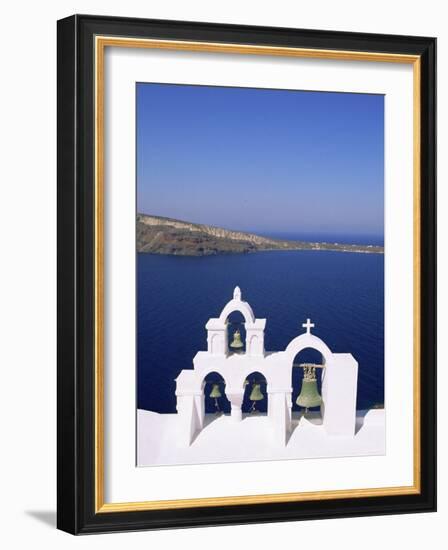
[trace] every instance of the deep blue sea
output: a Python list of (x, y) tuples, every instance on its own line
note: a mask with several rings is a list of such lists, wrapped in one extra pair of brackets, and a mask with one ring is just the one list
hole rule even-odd
[[(256, 317), (266, 318), (265, 347), (268, 351), (284, 350), (290, 341), (304, 330), (301, 326), (308, 316), (316, 325), (312, 332), (325, 341), (333, 352), (351, 352), (359, 363), (358, 409), (366, 409), (384, 403), (384, 256), (377, 254), (348, 253), (325, 251), (274, 251), (240, 255), (225, 255), (206, 257), (184, 257), (137, 254), (138, 329), (137, 333), (138, 383), (138, 407), (162, 413), (175, 413), (175, 379), (181, 370), (192, 368), (192, 360), (197, 351), (206, 349), (206, 335), (205, 324), (210, 317), (217, 317), (224, 306), (232, 297), (234, 287), (239, 284), (244, 299), (251, 304)], [(300, 390), (302, 369), (293, 369), (293, 401)], [(305, 350), (297, 357), (296, 362), (319, 361), (319, 353)], [(225, 395), (220, 401), (222, 410), (229, 410)], [(212, 412), (214, 403), (206, 398), (206, 410)], [(258, 404), (259, 410), (266, 410), (266, 398)], [(250, 404), (247, 394), (242, 409), (247, 410)], [(250, 393), (250, 383), (246, 392)]]

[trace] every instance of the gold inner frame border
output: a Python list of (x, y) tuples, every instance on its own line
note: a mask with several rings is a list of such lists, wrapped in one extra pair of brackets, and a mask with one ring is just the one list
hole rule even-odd
[[(95, 74), (95, 215), (95, 270), (94, 285), (95, 317), (94, 321), (95, 333), (94, 377), (95, 381), (95, 455), (94, 466), (95, 488), (95, 513), (121, 512), (269, 503), (292, 502), (421, 494), (421, 424), (420, 420), (421, 400), (420, 318), (421, 308), (421, 246), (420, 189), (421, 145), (420, 141), (421, 113), (421, 56), (414, 55), (317, 49), (204, 42), (96, 36), (94, 44)], [(413, 284), (414, 311), (413, 343), (413, 485), (375, 488), (268, 494), (132, 502), (108, 503), (104, 501), (104, 302), (104, 57), (106, 47), (142, 48), (151, 49), (278, 56), (334, 60), (404, 63), (413, 65)]]

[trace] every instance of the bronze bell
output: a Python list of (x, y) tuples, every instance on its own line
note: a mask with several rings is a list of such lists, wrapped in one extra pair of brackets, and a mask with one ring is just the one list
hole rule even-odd
[(251, 393), (249, 397), (251, 401), (259, 401), (263, 399), (264, 397), (261, 391), (261, 385), (258, 383), (254, 383), (252, 387), (252, 389)]
[(237, 351), (241, 350), (244, 346), (244, 344), (241, 339), (241, 335), (239, 330), (237, 329), (234, 333), (233, 337), (233, 341), (230, 344), (230, 348), (231, 348)]
[(212, 389), (209, 395), (212, 398), (218, 398), (222, 397), (222, 395), (218, 384), (214, 383), (216, 384), (213, 384)]
[(306, 413), (310, 407), (316, 407), (322, 405), (322, 398), (318, 391), (317, 385), (317, 381), (314, 367), (304, 367), (304, 374), (302, 384), (301, 391), (298, 397), (297, 396), (296, 404), (300, 406), (305, 408)]
[(251, 413), (256, 411), (256, 402), (259, 401), (263, 400), (264, 396), (261, 391), (261, 384), (259, 383), (253, 383), (251, 392), (249, 398), (252, 402), (252, 406), (250, 410)]
[(220, 392), (219, 384), (215, 383), (214, 383), (212, 387), (212, 389), (209, 395), (209, 397), (214, 399), (215, 408), (216, 410), (216, 414), (220, 414), (220, 409), (219, 405), (218, 398), (222, 397), (221, 390)]

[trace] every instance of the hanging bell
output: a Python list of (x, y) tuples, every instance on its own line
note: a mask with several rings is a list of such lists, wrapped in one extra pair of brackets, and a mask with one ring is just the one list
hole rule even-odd
[(252, 387), (252, 389), (249, 398), (252, 401), (259, 401), (263, 399), (264, 397), (262, 393), (260, 387), (262, 386), (258, 383), (254, 383)]
[(210, 398), (218, 398), (222, 397), (221, 390), (220, 392), (219, 384), (213, 384), (212, 389), (209, 395)]
[(252, 413), (256, 412), (256, 403), (257, 401), (261, 401), (264, 397), (261, 391), (259, 383), (253, 383), (251, 392), (249, 398), (252, 402), (252, 406), (249, 412)]
[(237, 329), (234, 334), (233, 336), (233, 340), (230, 345), (230, 348), (237, 350), (239, 350), (244, 347), (244, 345), (241, 339), (241, 335), (238, 329)]
[(316, 407), (322, 405), (322, 398), (318, 391), (317, 385), (317, 381), (315, 373), (315, 368), (311, 367), (305, 367), (301, 390), (299, 396), (297, 397), (296, 404), (306, 409), (306, 411), (311, 407)]
[(219, 415), (221, 411), (220, 408), (218, 400), (222, 395), (219, 386), (220, 385), (216, 383), (212, 385), (212, 389), (209, 395), (209, 397), (214, 399), (215, 411), (216, 415)]

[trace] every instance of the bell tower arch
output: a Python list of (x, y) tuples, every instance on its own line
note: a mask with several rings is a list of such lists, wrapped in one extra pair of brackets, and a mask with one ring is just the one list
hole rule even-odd
[(322, 398), (321, 410), (324, 428), (329, 435), (345, 435), (353, 436), (355, 432), (358, 367), (358, 363), (350, 353), (333, 353), (323, 340), (311, 333), (314, 324), (308, 319), (302, 326), (306, 331), (292, 340), (285, 350), (285, 362), (292, 371), (295, 357), (303, 350), (310, 348), (320, 352), (323, 359), (322, 386), (321, 384)]
[(227, 326), (228, 318), (233, 312), (239, 312), (244, 318), (244, 325), (246, 333), (246, 355), (251, 356), (260, 357), (264, 357), (264, 332), (266, 323), (266, 319), (256, 319), (251, 306), (246, 302), (242, 300), (242, 294), (240, 288), (236, 286), (233, 293), (233, 297), (224, 307), (219, 317), (209, 319), (206, 325), (207, 334), (208, 352), (213, 355), (220, 356), (227, 356), (229, 353), (229, 347)]

